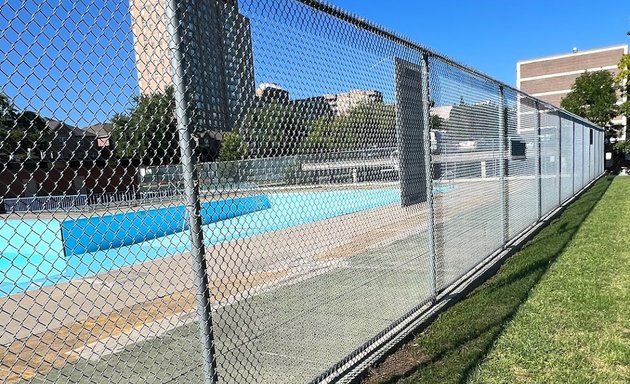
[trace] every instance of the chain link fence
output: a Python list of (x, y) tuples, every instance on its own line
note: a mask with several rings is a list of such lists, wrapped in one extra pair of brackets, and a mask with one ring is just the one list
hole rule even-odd
[(432, 51), (318, 1), (279, 0), (5, 1), (0, 16), (0, 209), (0, 381), (50, 383), (212, 383), (262, 383), (329, 382), (353, 377), (376, 349), (433, 305), (438, 296), (603, 173), (603, 132), (599, 127), (518, 91)]

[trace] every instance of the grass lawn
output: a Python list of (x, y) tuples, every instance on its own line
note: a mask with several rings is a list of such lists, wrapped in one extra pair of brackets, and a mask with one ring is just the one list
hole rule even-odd
[(429, 327), (371, 371), (366, 381), (370, 383), (455, 383), (459, 382), (490, 383), (536, 382), (545, 383), (630, 383), (630, 177), (605, 178), (598, 182), (514, 256), (507, 260), (499, 272), (460, 302), (442, 314)]

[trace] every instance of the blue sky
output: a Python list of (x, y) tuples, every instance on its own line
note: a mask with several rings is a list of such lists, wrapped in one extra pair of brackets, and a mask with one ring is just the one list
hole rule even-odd
[[(94, 0), (89, 2), (62, 0), (5, 0), (0, 4), (0, 88), (12, 98), (19, 109), (29, 109), (80, 127), (108, 120), (115, 113), (125, 112), (131, 105), (132, 96), (139, 94), (127, 0)], [(490, 0), (431, 1), (423, 0), (327, 0), (331, 3), (460, 61), (508, 84), (515, 83), (515, 65), (518, 60), (570, 51), (573, 46), (584, 49), (630, 42), (626, 33), (630, 28), (630, 0), (605, 0), (594, 3), (582, 0), (532, 0), (525, 2)], [(251, 18), (256, 82), (276, 82), (288, 89), (293, 99), (356, 89), (379, 89), (388, 101), (394, 101), (394, 56), (417, 63), (417, 53), (352, 28), (340, 22), (318, 15), (288, 0), (239, 0), (241, 11)]]
[(510, 85), (515, 85), (515, 67), (517, 61), (547, 55), (570, 52), (572, 48), (585, 49), (630, 43), (630, 39), (626, 34), (630, 29), (630, 0), (531, 0), (525, 1), (503, 0), (468, 0), (446, 1), (414, 0), (379, 1), (375, 0), (328, 0), (328, 2), (412, 39), (490, 75)]

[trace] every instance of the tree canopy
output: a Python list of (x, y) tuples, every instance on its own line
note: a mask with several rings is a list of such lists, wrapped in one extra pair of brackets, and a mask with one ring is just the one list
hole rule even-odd
[(17, 160), (24, 160), (28, 158), (34, 158), (39, 159), (39, 151), (45, 148), (48, 145), (42, 141), (42, 132), (46, 127), (46, 123), (37, 113), (30, 111), (24, 111), (18, 112), (12, 102), (6, 94), (0, 92), (0, 160), (5, 161), (12, 159)]
[(177, 122), (175, 116), (174, 92), (172, 87), (168, 87), (165, 91), (156, 93), (138, 96), (134, 98), (134, 106), (125, 114), (117, 114), (112, 119), (113, 126), (112, 139), (116, 156), (123, 158), (134, 158), (143, 159), (145, 163), (154, 165), (163, 164), (175, 164), (179, 163), (180, 150), (178, 144)]
[(246, 114), (240, 130), (244, 146), (244, 154), (251, 158), (288, 156), (296, 154), (300, 143), (307, 133), (310, 119), (296, 105), (281, 103), (271, 103), (253, 108)]
[(315, 153), (349, 151), (396, 146), (396, 128), (395, 105), (375, 103), (359, 104), (343, 115), (324, 114), (316, 116), (298, 105), (291, 104), (271, 103), (253, 108), (247, 113), (239, 129), (224, 135), (218, 160), (225, 161), (247, 158), (273, 157)]
[(355, 107), (346, 114), (338, 116), (325, 116), (317, 118), (313, 121), (308, 135), (301, 144), (300, 153), (332, 152), (360, 150), (380, 147), (396, 146), (396, 118), (394, 105), (366, 103)]
[(620, 111), (617, 102), (617, 96), (615, 84), (612, 74), (609, 71), (603, 70), (602, 71), (586, 72), (578, 77), (567, 96), (561, 102), (561, 106), (568, 111), (585, 118), (603, 127), (606, 127), (608, 136), (613, 135), (616, 129), (611, 122), (614, 117), (618, 116)]
[[(490, 139), (494, 139), (499, 128), (499, 123), (498, 119), (499, 111), (499, 106), (494, 103), (487, 103), (469, 104), (461, 100), (459, 104), (453, 105), (449, 114), (449, 118), (445, 121), (439, 120), (439, 124), (432, 119), (431, 123), (436, 124), (442, 129), (448, 132), (450, 137), (457, 140)], [(512, 114), (508, 114), (508, 119), (511, 115)]]
[(246, 156), (246, 152), (239, 133), (236, 131), (232, 131), (224, 134), (221, 141), (221, 145), (218, 158), (219, 161), (233, 161), (242, 159)]
[(626, 98), (626, 101), (621, 104), (619, 108), (621, 113), (626, 116), (630, 116), (630, 54), (624, 54), (620, 60), (618, 67), (619, 71), (615, 77), (615, 81), (617, 85), (621, 91), (621, 96)]

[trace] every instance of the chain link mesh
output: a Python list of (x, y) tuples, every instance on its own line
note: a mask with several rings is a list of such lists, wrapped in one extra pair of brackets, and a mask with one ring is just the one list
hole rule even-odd
[(0, 45), (0, 382), (88, 383), (247, 382), (287, 383), (334, 380), (343, 366), (367, 357), (369, 352), (444, 290), (603, 173), (603, 133), (599, 128), (397, 36), (317, 1), (280, 0), (16, 1), (2, 2)]

